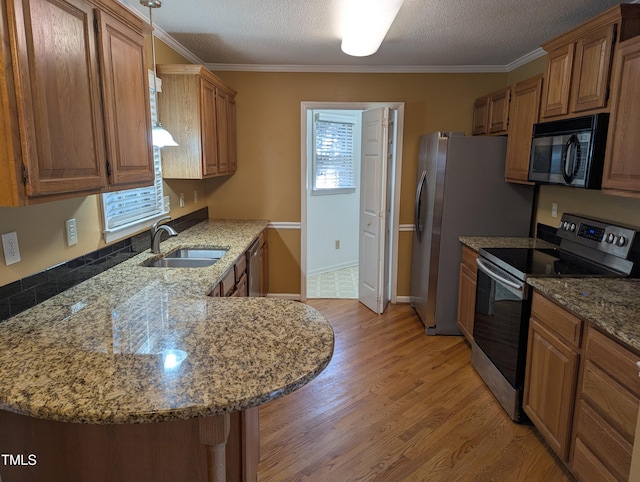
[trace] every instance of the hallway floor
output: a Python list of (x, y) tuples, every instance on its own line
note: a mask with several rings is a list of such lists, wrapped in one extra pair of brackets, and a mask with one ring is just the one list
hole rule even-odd
[(358, 295), (358, 265), (353, 266), (307, 277), (307, 298), (330, 298), (357, 299)]

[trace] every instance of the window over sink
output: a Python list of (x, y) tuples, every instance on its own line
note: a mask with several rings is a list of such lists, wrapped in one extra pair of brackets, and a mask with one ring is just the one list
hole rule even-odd
[[(103, 231), (105, 242), (109, 243), (129, 236), (149, 226), (161, 216), (169, 212), (165, 207), (163, 197), (162, 166), (160, 148), (153, 146), (155, 174), (154, 184), (146, 187), (111, 192), (102, 194)], [(153, 123), (157, 123), (157, 109), (153, 87), (153, 72), (149, 71), (149, 83), (151, 111), (151, 118)], [(161, 92), (161, 79), (157, 78), (158, 92)]]

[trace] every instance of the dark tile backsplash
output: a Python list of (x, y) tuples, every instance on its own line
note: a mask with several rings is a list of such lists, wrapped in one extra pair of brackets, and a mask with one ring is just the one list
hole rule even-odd
[[(0, 321), (4, 320), (19, 313), (116, 265), (150, 248), (150, 232), (146, 231), (135, 236), (117, 242), (98, 250), (49, 268), (33, 275), (0, 287)], [(179, 233), (209, 218), (207, 207), (166, 223)]]
[(537, 222), (536, 238), (541, 239), (554, 244), (559, 245), (560, 243), (560, 238), (556, 236), (557, 228), (543, 224)]

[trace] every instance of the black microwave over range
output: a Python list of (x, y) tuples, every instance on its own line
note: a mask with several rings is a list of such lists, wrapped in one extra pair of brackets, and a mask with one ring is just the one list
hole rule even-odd
[(565, 213), (556, 234), (561, 240), (558, 248), (485, 248), (479, 250), (475, 310), (472, 349), (472, 364), (514, 422), (526, 420), (522, 405), (532, 288), (525, 282), (529, 276), (556, 277), (619, 277), (640, 278), (640, 228), (621, 225), (607, 221)]
[(600, 189), (602, 178), (609, 116), (608, 112), (581, 117), (534, 124), (533, 128), (528, 180), (533, 182), (549, 184), (557, 184), (579, 188), (594, 189)]

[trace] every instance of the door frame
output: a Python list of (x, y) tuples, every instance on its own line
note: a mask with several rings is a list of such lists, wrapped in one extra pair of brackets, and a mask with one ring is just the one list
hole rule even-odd
[(402, 166), (404, 115), (405, 106), (404, 102), (329, 102), (301, 101), (301, 225), (300, 270), (301, 275), (300, 286), (300, 298), (302, 302), (307, 301), (307, 193), (310, 188), (308, 180), (307, 131), (308, 111), (317, 109), (338, 110), (367, 110), (382, 107), (388, 107), (397, 112), (395, 131), (396, 135), (395, 152), (395, 165), (393, 189), (393, 220), (390, 238), (392, 245), (390, 281), (391, 285), (391, 303), (396, 303), (397, 299), (398, 244), (399, 234), (400, 191)]

